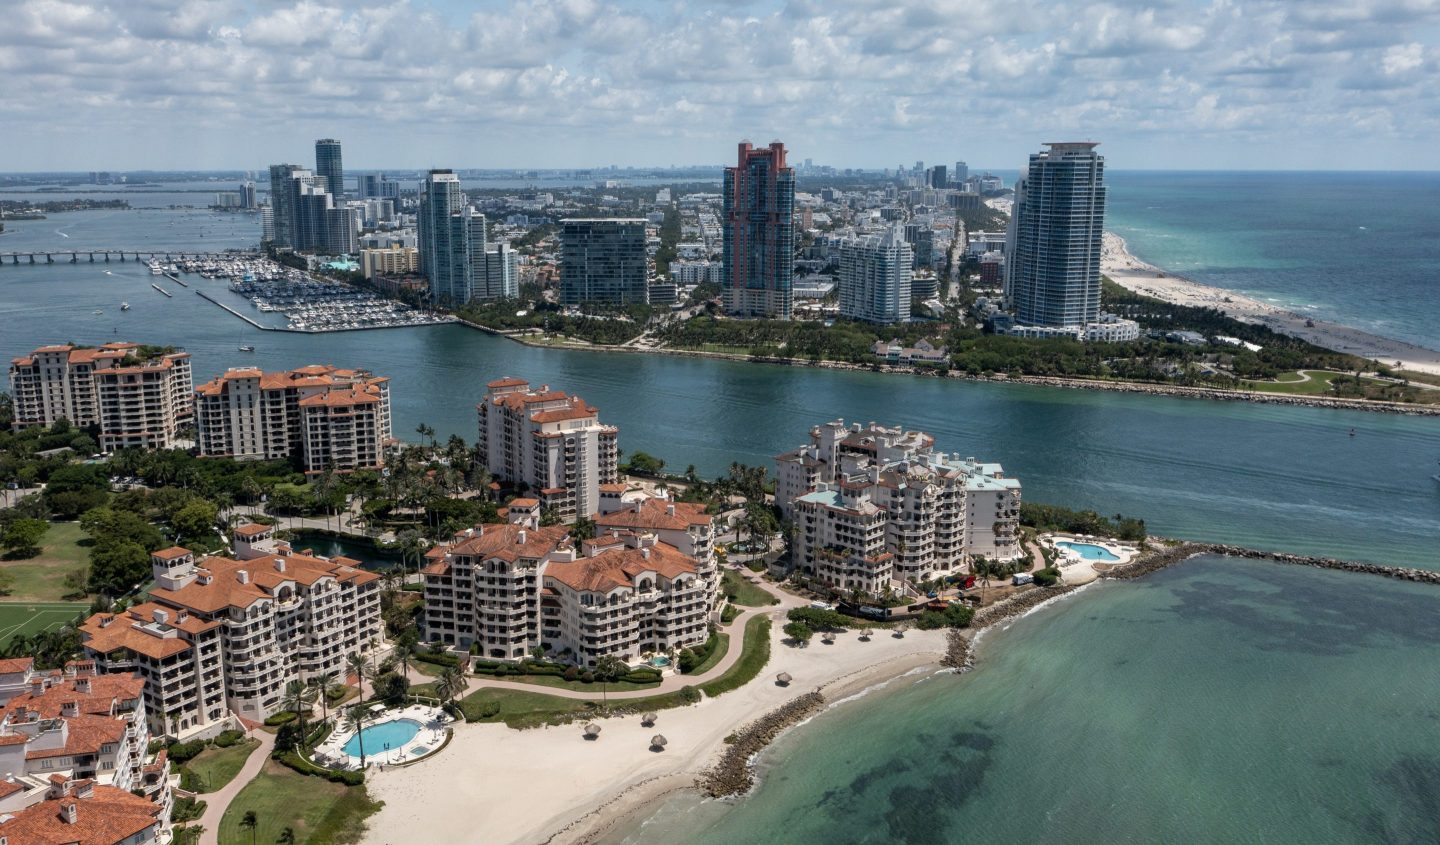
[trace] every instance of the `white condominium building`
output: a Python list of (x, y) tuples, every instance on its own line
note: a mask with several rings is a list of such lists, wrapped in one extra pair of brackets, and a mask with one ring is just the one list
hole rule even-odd
[(282, 709), (282, 693), (289, 680), (308, 679), (330, 671), (344, 677), (348, 654), (369, 654), (382, 645), (378, 575), (360, 569), (358, 561), (340, 557), (330, 559), (294, 553), (284, 541), (273, 541), (271, 526), (249, 525), (235, 529), (235, 559), (213, 556), (197, 559), (189, 550), (177, 547), (151, 554), (155, 584), (148, 601), (117, 614), (99, 613), (81, 625), (82, 646), (104, 671), (138, 672), (145, 680), (146, 705), (155, 732), (186, 733), (212, 725), (233, 714), (256, 722)]
[(307, 473), (382, 467), (387, 444), (393, 438), (388, 380), (365, 371), (313, 365), (290, 371), (265, 373), (256, 368), (233, 368), (196, 389), (197, 438), (201, 455), (250, 459), (286, 459), (298, 452)]
[(600, 485), (618, 482), (618, 428), (600, 424), (597, 409), (586, 404), (580, 397), (550, 390), (547, 385), (533, 391), (524, 379), (504, 378), (488, 383), (486, 397), (477, 405), (479, 420), (477, 449), (486, 456), (487, 469), (500, 480), (538, 498), (543, 509), (552, 511), (565, 524), (600, 510)]
[(131, 447), (164, 449), (174, 445), (180, 428), (193, 416), (191, 361), (188, 353), (145, 347), (135, 343), (113, 342), (91, 349), (66, 344), (40, 347), (29, 355), (13, 359), (9, 370), (16, 428), (51, 425), (62, 418), (79, 427), (97, 426), (103, 451)]
[(627, 533), (654, 534), (661, 543), (674, 547), (695, 561), (697, 575), (710, 594), (712, 611), (716, 609), (720, 594), (720, 576), (715, 550), (715, 529), (713, 517), (708, 514), (703, 504), (678, 502), (666, 497), (653, 497), (622, 483), (602, 485), (600, 511), (592, 516), (596, 538)]
[(909, 321), (911, 311), (912, 269), (914, 257), (911, 246), (905, 239), (903, 227), (896, 223), (882, 234), (846, 239), (840, 249), (839, 295), (841, 315), (850, 319), (885, 324)]
[[(150, 737), (142, 679), (131, 675), (99, 674), (93, 661), (71, 661), (63, 671), (35, 672), (27, 690), (11, 699), (0, 711), (0, 768), (12, 778), (0, 784), (1, 794), (13, 790), (21, 804), (43, 800), (45, 788), (55, 779), (85, 779), (143, 796), (168, 818), (171, 796), (164, 751), (151, 760), (147, 748)], [(0, 794), (0, 804), (9, 796)]]
[(698, 576), (695, 559), (648, 533), (625, 532), (605, 536), (577, 548), (563, 526), (539, 527), (539, 500), (518, 498), (510, 503), (508, 525), (481, 525), (457, 535), (452, 543), (432, 549), (424, 569), (426, 608), (424, 626), (428, 640), (463, 647), (478, 642), (481, 656), (494, 659), (520, 659), (539, 645), (555, 658), (588, 667), (607, 654), (634, 665), (647, 654), (671, 651), (703, 643), (708, 635), (707, 619), (715, 592)]
[(837, 421), (812, 429), (810, 444), (777, 457), (777, 505), (795, 524), (792, 555), (798, 570), (838, 590), (878, 594), (963, 571), (972, 555), (1007, 560), (1020, 554), (1017, 538), (1020, 481), (1005, 477), (999, 464), (986, 464), (934, 451), (933, 438), (922, 432)]

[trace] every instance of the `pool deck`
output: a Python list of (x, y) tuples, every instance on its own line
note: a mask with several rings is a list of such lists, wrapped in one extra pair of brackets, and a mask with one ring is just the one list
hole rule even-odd
[[(1108, 538), (1064, 533), (1041, 535), (1038, 540), (1044, 546), (1058, 553), (1057, 562), (1065, 584), (1076, 585), (1087, 583), (1099, 577), (1099, 572), (1093, 566), (1099, 562), (1115, 567), (1129, 562), (1140, 552), (1137, 547)], [(1100, 561), (1085, 558), (1079, 552), (1057, 545), (1062, 542), (1093, 545), (1101, 548), (1115, 556), (1118, 560)]]
[[(439, 708), (423, 705), (411, 705), (401, 710), (375, 710), (375, 722), (365, 725), (367, 729), (375, 725), (398, 720), (411, 720), (420, 724), (420, 731), (400, 748), (368, 750), (365, 756), (367, 765), (395, 765), (415, 761), (432, 753), (444, 743), (450, 731), (449, 724), (452, 720)], [(344, 747), (355, 734), (355, 730), (335, 730), (313, 753), (313, 759), (318, 764), (337, 769), (359, 769), (361, 760), (344, 752)]]

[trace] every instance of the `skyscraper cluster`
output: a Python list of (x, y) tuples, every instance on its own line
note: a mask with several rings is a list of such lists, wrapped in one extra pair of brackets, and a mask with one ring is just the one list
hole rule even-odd
[(737, 166), (726, 168), (723, 185), (723, 291), (726, 310), (733, 315), (782, 319), (791, 319), (793, 306), (795, 178), (794, 169), (786, 165), (786, 151), (783, 143), (775, 141), (766, 148), (756, 149), (748, 142), (740, 143)]
[(343, 173), (340, 143), (332, 138), (316, 141), (316, 167), (314, 171), (290, 163), (270, 166), (271, 214), (266, 232), (269, 241), (278, 247), (336, 255), (355, 253), (358, 243), (358, 229), (353, 215), (343, 205)]
[(421, 273), (427, 277), (432, 301), (438, 304), (457, 306), (476, 300), (491, 300), (518, 296), (518, 255), (511, 250), (508, 243), (497, 244), (492, 250), (487, 243), (486, 217), (471, 208), (460, 185), (459, 177), (450, 169), (435, 169), (430, 171), (421, 186), (417, 227)]

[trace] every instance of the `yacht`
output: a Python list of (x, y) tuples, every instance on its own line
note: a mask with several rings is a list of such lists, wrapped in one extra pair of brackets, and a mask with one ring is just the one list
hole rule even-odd
[(252, 345), (238, 345), (238, 351), (245, 352), (255, 352), (255, 347)]
[(123, 311), (128, 311), (131, 307), (128, 302), (122, 302), (120, 309)]

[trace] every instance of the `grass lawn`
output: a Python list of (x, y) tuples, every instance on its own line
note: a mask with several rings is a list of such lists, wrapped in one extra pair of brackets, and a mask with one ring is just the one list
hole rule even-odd
[(0, 561), (0, 569), (10, 574), (14, 582), (5, 601), (58, 601), (64, 596), (75, 591), (76, 587), (66, 586), (65, 581), (67, 575), (84, 572), (88, 559), (88, 549), (79, 545), (83, 541), (88, 542), (89, 538), (76, 522), (52, 523), (41, 541), (41, 552), (37, 556), (21, 560)]
[[(581, 681), (567, 681), (562, 677), (543, 675), (507, 675), (499, 679), (547, 687), (590, 692), (598, 697), (601, 693), (602, 684), (598, 681), (587, 684)], [(659, 686), (659, 681), (647, 683), (634, 683), (616, 680), (609, 685), (609, 691), (629, 691), (650, 689)], [(481, 675), (477, 677), (487, 678), (492, 676)]]
[(350, 787), (302, 774), (268, 760), (262, 772), (237, 795), (220, 822), (218, 833), (220, 845), (252, 845), (252, 831), (239, 827), (246, 811), (255, 811), (258, 824), (253, 833), (253, 842), (275, 843), (285, 827), (293, 828), (297, 845), (330, 845), (356, 841), (362, 832), (365, 818), (377, 811), (381, 805), (371, 800), (364, 786)]
[[(582, 700), (562, 698), (542, 693), (495, 689), (477, 689), (458, 702), (468, 721), (501, 722), (518, 729), (562, 724), (599, 714), (602, 701), (599, 689), (592, 685), (593, 699)], [(741, 657), (729, 671), (720, 677), (699, 687), (706, 695), (717, 696), (740, 687), (756, 677), (762, 671), (770, 657), (770, 619), (758, 615), (747, 623), (746, 643)], [(635, 699), (611, 701), (610, 713), (656, 711), (687, 704), (686, 697), (680, 691)], [(498, 711), (491, 715), (481, 715), (486, 704), (498, 705)], [(717, 654), (724, 650), (717, 647)]]
[(736, 604), (749, 607), (764, 607), (778, 602), (777, 598), (768, 591), (750, 582), (739, 573), (733, 570), (727, 569), (723, 572), (722, 583), (722, 591)]
[(182, 767), (198, 775), (200, 791), (208, 793), (218, 791), (231, 781), (239, 772), (249, 755), (259, 744), (257, 740), (247, 739), (228, 748), (209, 747)]
[(716, 644), (710, 655), (688, 675), (700, 675), (714, 667), (725, 656), (729, 646), (729, 634), (718, 632), (714, 635), (718, 638)]
[(1324, 394), (1331, 391), (1331, 380), (1342, 373), (1309, 370), (1301, 372), (1309, 376), (1309, 380), (1302, 380), (1299, 373), (1287, 373), (1275, 381), (1242, 381), (1245, 388), (1267, 392), (1310, 395)]
[(22, 633), (29, 636), (60, 627), (74, 620), (88, 609), (88, 604), (57, 602), (11, 602), (0, 603), (0, 646), (6, 645), (15, 635)]

